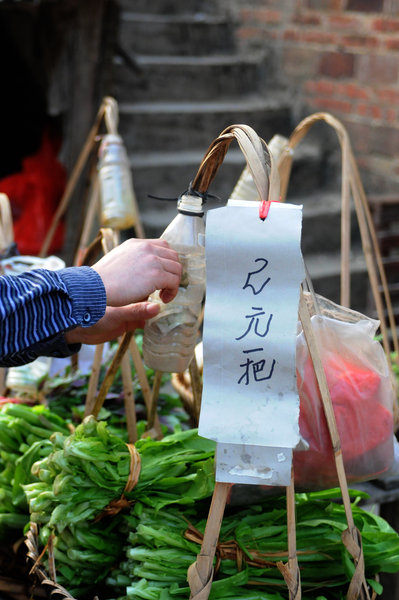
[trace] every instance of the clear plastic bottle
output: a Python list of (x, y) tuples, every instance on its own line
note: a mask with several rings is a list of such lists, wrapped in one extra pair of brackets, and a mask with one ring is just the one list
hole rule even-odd
[(121, 137), (117, 134), (106, 134), (103, 137), (99, 150), (99, 156), (98, 169), (101, 205), (101, 221), (103, 226), (119, 230), (126, 229), (135, 225), (137, 219), (132, 177), (126, 150)]
[(199, 317), (206, 284), (204, 238), (205, 230), (201, 197), (187, 193), (182, 195), (178, 203), (178, 214), (161, 236), (178, 252), (183, 268), (182, 278), (178, 293), (174, 300), (167, 304), (163, 304), (157, 291), (149, 298), (154, 302), (158, 302), (161, 306), (160, 313), (155, 317), (147, 321), (144, 328), (143, 349), (144, 361), (149, 367), (159, 371), (168, 372), (182, 372), (187, 369), (194, 354), (196, 344), (198, 337)]

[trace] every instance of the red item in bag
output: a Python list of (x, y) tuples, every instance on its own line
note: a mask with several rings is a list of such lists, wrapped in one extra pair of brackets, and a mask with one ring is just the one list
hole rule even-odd
[[(0, 192), (7, 194), (10, 201), (13, 216), (14, 238), (21, 255), (37, 255), (40, 251), (44, 239), (51, 224), (60, 199), (63, 193), (66, 183), (66, 172), (63, 166), (57, 159), (55, 144), (45, 132), (42, 141), (41, 146), (36, 154), (24, 159), (22, 172), (11, 175), (0, 180)], [(57, 228), (50, 247), (50, 252), (57, 252), (62, 248), (64, 233), (64, 227), (62, 223)]]
[[(331, 323), (322, 327), (318, 333), (325, 337), (320, 344), (321, 356), (340, 437), (343, 458), (348, 483), (374, 478), (388, 469), (393, 461), (393, 419), (392, 408), (393, 392), (388, 370), (383, 368), (385, 356), (379, 343), (370, 338), (367, 345), (359, 335), (359, 324), (343, 323), (335, 323), (330, 319)], [(334, 487), (338, 482), (333, 450), (312, 361), (308, 353), (304, 361), (297, 370), (297, 380), (300, 399), (300, 409), (299, 426), (301, 434), (309, 445), (309, 449), (305, 451), (295, 451), (293, 456), (296, 485), (298, 489), (316, 489)], [(353, 329), (353, 338), (344, 335), (341, 340), (342, 346), (340, 354), (339, 346), (335, 347), (335, 335), (331, 335), (329, 342), (329, 327)], [(357, 352), (357, 344), (359, 340), (364, 352)]]

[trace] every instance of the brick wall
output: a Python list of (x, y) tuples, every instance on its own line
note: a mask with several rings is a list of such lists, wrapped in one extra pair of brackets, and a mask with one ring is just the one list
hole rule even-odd
[(236, 0), (227, 3), (234, 13), (237, 25), (237, 36), (242, 48), (247, 50), (266, 46), (272, 49), (281, 84), (290, 88), (296, 122), (305, 115), (318, 111), (330, 112), (347, 126), (358, 163), (362, 169), (366, 188), (372, 191), (396, 191), (399, 198), (399, 0)]

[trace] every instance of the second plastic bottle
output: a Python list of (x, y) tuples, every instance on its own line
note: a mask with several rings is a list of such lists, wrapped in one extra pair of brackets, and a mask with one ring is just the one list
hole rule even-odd
[(202, 197), (187, 193), (181, 196), (178, 203), (178, 214), (161, 236), (178, 252), (183, 268), (182, 277), (178, 293), (174, 300), (166, 305), (162, 302), (157, 291), (151, 296), (150, 300), (161, 304), (161, 310), (157, 316), (147, 321), (144, 328), (143, 349), (144, 360), (147, 366), (156, 370), (166, 372), (181, 372), (187, 369), (194, 354), (195, 346), (198, 338), (199, 318), (206, 282), (204, 237), (205, 229), (203, 217)]

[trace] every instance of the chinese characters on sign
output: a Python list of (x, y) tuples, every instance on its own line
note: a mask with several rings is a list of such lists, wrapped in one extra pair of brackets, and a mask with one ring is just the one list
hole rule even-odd
[[(203, 340), (204, 350), (204, 384), (199, 429), (200, 435), (213, 439), (223, 446), (223, 462), (228, 465), (229, 445), (241, 446), (241, 455), (246, 457), (246, 475), (252, 470), (248, 447), (257, 447), (257, 456), (262, 457), (261, 447), (272, 449), (277, 461), (283, 456), (288, 456), (299, 440), (298, 414), (299, 404), (295, 376), (295, 349), (298, 305), (300, 284), (303, 278), (303, 264), (300, 246), (302, 207), (284, 204), (273, 203), (265, 222), (257, 217), (257, 205), (248, 202), (246, 207), (230, 206), (208, 212), (206, 241), (207, 285)], [(258, 473), (267, 471), (263, 466)], [(231, 471), (235, 473), (239, 468), (234, 467)]]

